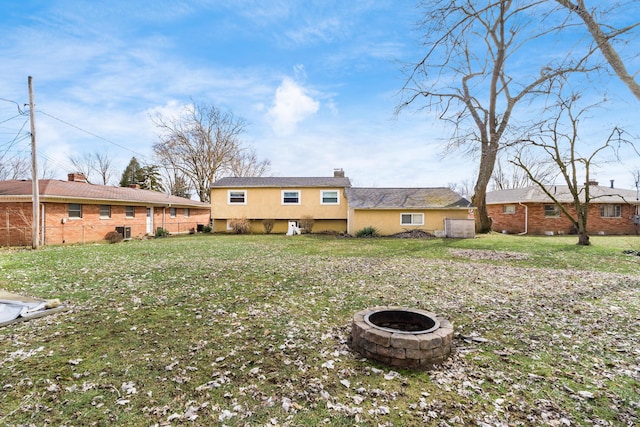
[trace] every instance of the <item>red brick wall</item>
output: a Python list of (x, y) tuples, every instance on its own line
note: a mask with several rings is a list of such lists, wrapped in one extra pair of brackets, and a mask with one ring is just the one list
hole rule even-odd
[[(611, 235), (632, 235), (637, 233), (632, 218), (635, 213), (635, 205), (621, 205), (621, 218), (602, 218), (599, 204), (592, 203), (589, 208), (588, 217), (588, 232), (592, 235), (600, 234)], [(549, 232), (556, 234), (571, 234), (573, 230), (572, 222), (561, 212), (560, 217), (544, 217), (544, 204), (536, 203), (527, 204), (528, 210), (528, 234), (543, 235)], [(492, 219), (492, 231), (512, 233), (521, 233), (525, 231), (525, 207), (515, 203), (515, 214), (509, 214), (503, 213), (503, 205), (488, 205), (488, 214)], [(575, 215), (575, 209), (569, 207), (569, 212)]]
[[(102, 241), (108, 232), (115, 231), (115, 227), (131, 227), (131, 237), (140, 237), (145, 235), (147, 231), (146, 216), (146, 206), (135, 206), (135, 216), (131, 218), (126, 217), (126, 207), (122, 205), (111, 205), (111, 218), (100, 218), (100, 205), (82, 204), (82, 218), (74, 219), (68, 217), (68, 203), (44, 203), (44, 223), (45, 245), (69, 243), (81, 243)], [(30, 246), (32, 242), (31, 229), (32, 207), (31, 203), (3, 203), (0, 207), (0, 246)], [(171, 219), (169, 209), (159, 208), (154, 208), (153, 235), (158, 227), (162, 227), (172, 234), (189, 233), (191, 229), (196, 230), (198, 224), (209, 224), (210, 209), (190, 209), (188, 218), (184, 216), (184, 209), (177, 208), (176, 217)]]

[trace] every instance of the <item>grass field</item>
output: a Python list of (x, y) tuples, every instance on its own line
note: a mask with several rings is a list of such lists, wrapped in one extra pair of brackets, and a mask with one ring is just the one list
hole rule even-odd
[[(66, 426), (239, 425), (257, 426), (374, 425), (386, 426), (635, 425), (640, 424), (640, 257), (622, 254), (625, 249), (640, 249), (640, 237), (592, 237), (593, 247), (576, 246), (577, 237), (535, 237), (492, 234), (469, 240), (345, 239), (327, 236), (250, 236), (200, 235), (81, 246), (47, 247), (37, 251), (0, 249), (0, 289), (46, 299), (59, 298), (72, 309), (67, 312), (0, 328), (0, 425)], [(455, 325), (454, 354), (446, 363), (429, 371), (399, 370), (368, 361), (351, 352), (348, 343), (353, 313), (379, 304), (418, 307), (443, 315)]]

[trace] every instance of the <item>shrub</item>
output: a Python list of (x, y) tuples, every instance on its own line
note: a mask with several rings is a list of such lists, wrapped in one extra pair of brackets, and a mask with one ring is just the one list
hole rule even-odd
[(165, 237), (169, 235), (169, 232), (161, 227), (156, 228), (155, 237)]
[(206, 225), (202, 228), (202, 232), (205, 233), (211, 233), (212, 229), (213, 228), (209, 225)]
[(369, 226), (364, 228), (357, 231), (356, 233), (356, 237), (363, 238), (368, 238), (377, 237), (379, 236), (379, 232), (376, 228), (372, 226)]
[(231, 228), (235, 234), (246, 234), (250, 232), (251, 225), (249, 220), (246, 218), (236, 218), (238, 219), (234, 219), (230, 220), (230, 224), (229, 224)]
[(315, 221), (312, 216), (306, 216), (302, 217), (299, 222), (299, 227), (305, 231), (303, 232), (310, 233), (311, 233), (314, 225)]
[(263, 226), (266, 234), (270, 234), (271, 233), (275, 223), (275, 220), (271, 219), (266, 219), (262, 221)]
[(116, 231), (111, 231), (106, 234), (105, 239), (107, 241), (110, 243), (116, 243), (120, 242), (124, 239), (123, 238), (122, 234), (121, 234)]
[(189, 230), (189, 234), (194, 234), (196, 233), (196, 229), (194, 228), (190, 228)]

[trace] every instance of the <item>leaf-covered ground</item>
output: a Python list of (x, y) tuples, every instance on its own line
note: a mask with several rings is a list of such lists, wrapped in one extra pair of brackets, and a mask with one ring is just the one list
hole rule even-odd
[[(621, 255), (621, 250), (600, 251), (591, 268), (576, 258), (589, 254), (569, 243), (554, 255), (544, 248), (549, 240), (488, 250), (484, 241), (466, 241), (444, 248), (440, 239), (407, 241), (268, 236), (197, 236), (101, 245), (53, 247), (35, 251), (7, 251), (0, 253), (0, 288), (42, 298), (59, 298), (70, 307), (70, 311), (0, 329), (0, 424), (11, 426), (168, 425), (289, 426), (325, 425), (550, 426), (602, 425), (631, 426), (640, 424), (640, 258)], [(426, 308), (451, 320), (456, 330), (454, 355), (443, 365), (427, 372), (395, 369), (369, 361), (350, 351), (348, 341), (353, 313), (379, 304)]]

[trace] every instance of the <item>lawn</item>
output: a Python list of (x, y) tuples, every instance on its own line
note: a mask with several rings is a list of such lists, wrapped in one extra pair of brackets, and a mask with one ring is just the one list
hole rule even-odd
[[(622, 254), (625, 249), (640, 249), (640, 237), (592, 237), (593, 247), (576, 246), (577, 238), (492, 235), (466, 240), (438, 239), (346, 239), (329, 236), (244, 236), (198, 235), (106, 244), (48, 247), (36, 251), (0, 249), (0, 289), (41, 298), (60, 298), (71, 310), (0, 329), (0, 426), (175, 425), (363, 426), (450, 425), (500, 426), (515, 425), (640, 425), (640, 257)], [(379, 304), (418, 307), (443, 315), (455, 325), (454, 354), (442, 365), (428, 371), (399, 370), (369, 361), (350, 351), (348, 343), (353, 313)]]

